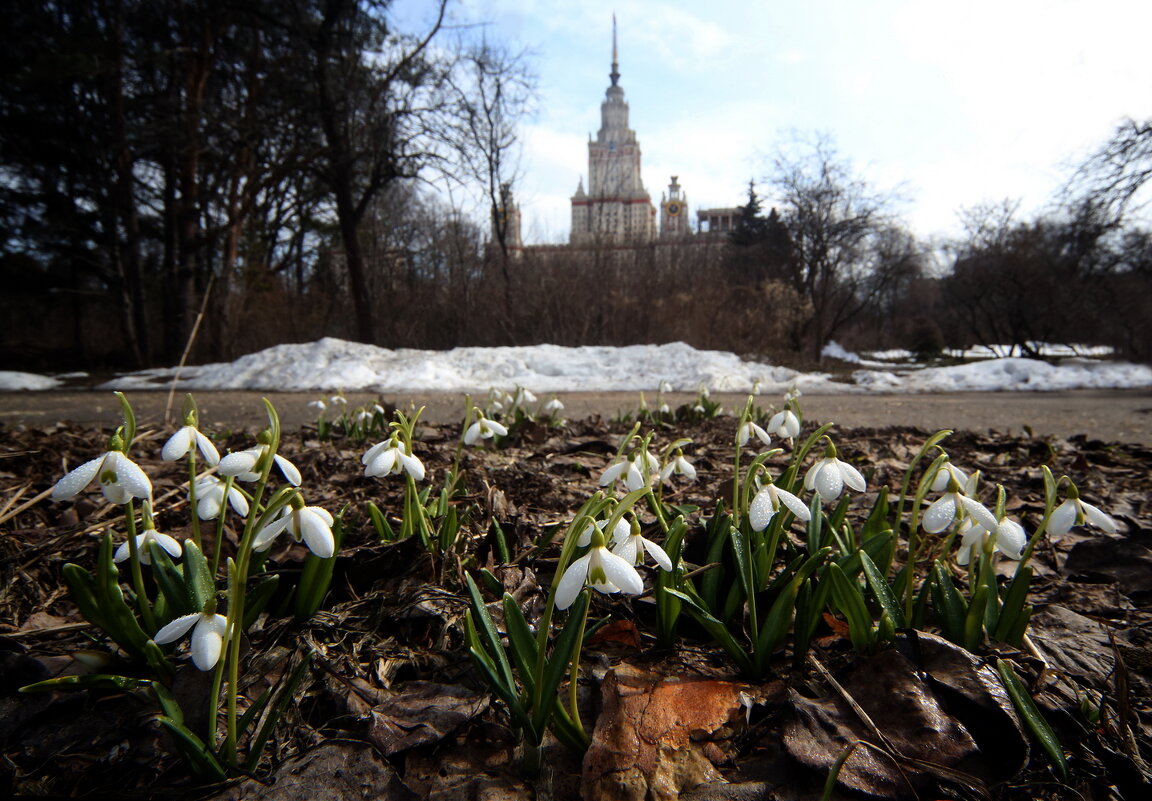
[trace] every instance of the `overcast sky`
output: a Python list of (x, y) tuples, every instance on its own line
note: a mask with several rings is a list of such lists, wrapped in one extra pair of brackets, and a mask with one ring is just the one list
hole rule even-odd
[(986, 201), (1019, 199), (1024, 213), (1041, 208), (1085, 153), (1104, 141), (1123, 117), (1152, 118), (1152, 69), (1148, 39), (1152, 24), (1150, 0), (696, 0), (461, 0), (456, 17), (489, 20), (489, 36), (529, 50), (539, 76), (539, 110), (524, 132), (525, 147), (517, 189), (527, 242), (565, 242), (569, 226), (569, 199), (587, 168), (587, 138), (599, 128), (599, 106), (609, 82), (612, 14), (617, 16), (621, 81), (642, 150), (643, 179), (656, 204), (671, 175), (678, 175), (692, 209), (743, 203), (748, 179), (768, 175), (775, 151), (800, 137), (828, 134), (841, 157), (876, 189), (899, 189), (907, 198), (903, 215), (914, 232), (923, 236), (956, 232), (958, 209)]

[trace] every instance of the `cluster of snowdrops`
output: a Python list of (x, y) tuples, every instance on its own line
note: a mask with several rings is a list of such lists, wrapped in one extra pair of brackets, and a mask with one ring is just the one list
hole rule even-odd
[[(843, 619), (854, 648), (869, 654), (906, 628), (935, 627), (951, 640), (974, 651), (991, 640), (1027, 647), (1029, 557), (1045, 532), (1056, 536), (1085, 523), (1116, 532), (1111, 517), (1080, 498), (1075, 484), (1044, 469), (1045, 510), (1030, 536), (1021, 522), (1008, 516), (1005, 490), (981, 488), (979, 475), (952, 464), (942, 446), (946, 430), (930, 437), (907, 467), (900, 490), (881, 487), (867, 504), (851, 497), (868, 491), (866, 475), (840, 456), (826, 425), (806, 431), (797, 395), (789, 393), (781, 410), (763, 411), (751, 396), (733, 426), (731, 492), (708, 511), (665, 498), (667, 486), (697, 480), (689, 439), (676, 439), (654, 454), (654, 436), (641, 423), (675, 420), (673, 410), (643, 411), (599, 477), (599, 487), (564, 527), (551, 586), (538, 619), (530, 621), (493, 572), (477, 566), (465, 577), (470, 604), (466, 635), (472, 662), (502, 702), (530, 754), (549, 732), (577, 751), (589, 745), (576, 694), (583, 643), (605, 617), (589, 622), (592, 592), (641, 596), (653, 612), (656, 644), (674, 648), (684, 615), (693, 619), (752, 681), (764, 678), (778, 659), (803, 660), (824, 613)], [(343, 514), (306, 503), (299, 470), (279, 453), (281, 431), (275, 408), (265, 401), (270, 422), (252, 447), (222, 456), (199, 428), (195, 404), (189, 397), (182, 426), (163, 445), (162, 459), (186, 463), (190, 536), (182, 542), (156, 529), (150, 478), (131, 458), (136, 426), (130, 403), (120, 394), (125, 419), (103, 454), (66, 474), (53, 489), (54, 501), (68, 501), (95, 482), (109, 502), (123, 507), (124, 540), (116, 547), (112, 533), (104, 533), (95, 571), (67, 564), (64, 576), (80, 611), (116, 646), (93, 673), (35, 684), (28, 690), (111, 686), (152, 689), (177, 749), (195, 773), (212, 780), (256, 769), (277, 720), (308, 670), (302, 658), (279, 686), (252, 700), (240, 695), (241, 636), (265, 609), (280, 577), (262, 572), (269, 548), (282, 535), (304, 542), (310, 552), (294, 590), (294, 615), (303, 623), (322, 606), (344, 535)], [(499, 447), (527, 419), (559, 424), (562, 407), (555, 399), (531, 409), (534, 396), (522, 389), (492, 396), (483, 410), (468, 403), (453, 464), (436, 483), (413, 449), (418, 413), (387, 420), (380, 406), (342, 414), (343, 427), (386, 436), (362, 455), (364, 475), (405, 482), (402, 507), (387, 514), (371, 503), (368, 518), (385, 541), (416, 537), (434, 557), (467, 546), (468, 510), (456, 508), (466, 485), (459, 456), (466, 447)], [(189, 634), (194, 667), (213, 673), (205, 731), (192, 731), (169, 688), (179, 641)], [(1038, 713), (1017, 692), (1024, 716), (1058, 769), (1059, 749)], [(149, 679), (99, 670), (113, 663), (112, 653), (151, 668)], [(999, 579), (995, 561), (1002, 556), (1018, 562), (1011, 579)], [(502, 560), (512, 561), (498, 524), (494, 524)], [(688, 412), (720, 411), (703, 396)], [(1000, 664), (1010, 695), (1015, 677), (1009, 664)], [(225, 554), (230, 518), (236, 544)], [(647, 582), (641, 570), (650, 558), (655, 568)]]

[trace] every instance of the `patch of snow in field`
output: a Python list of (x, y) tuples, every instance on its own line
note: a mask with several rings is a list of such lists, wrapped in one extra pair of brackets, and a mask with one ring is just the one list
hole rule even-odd
[(0, 391), (46, 390), (58, 387), (62, 383), (59, 379), (43, 375), (16, 371), (0, 371)]

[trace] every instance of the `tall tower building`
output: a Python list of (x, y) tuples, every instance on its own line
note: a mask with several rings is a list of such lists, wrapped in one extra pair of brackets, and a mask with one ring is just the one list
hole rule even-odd
[(661, 207), (660, 238), (686, 236), (689, 232), (686, 196), (678, 183), (678, 176), (672, 176), (667, 192), (662, 198)]
[(656, 211), (641, 179), (641, 151), (634, 131), (629, 128), (629, 108), (624, 99), (624, 90), (619, 85), (618, 58), (615, 17), (613, 17), (612, 60), (609, 86), (601, 106), (601, 126), (594, 140), (590, 138), (588, 145), (589, 153), (588, 188), (585, 192), (582, 178), (572, 200), (572, 219), (570, 243), (575, 245), (651, 242), (656, 236)]

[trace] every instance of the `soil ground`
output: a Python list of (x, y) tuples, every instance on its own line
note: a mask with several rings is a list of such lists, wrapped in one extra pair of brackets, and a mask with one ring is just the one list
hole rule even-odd
[[(930, 430), (949, 429), (970, 431), (1066, 438), (1081, 434), (1091, 440), (1152, 445), (1152, 388), (1124, 390), (1081, 390), (1057, 392), (972, 392), (923, 395), (889, 394), (803, 395), (801, 402), (806, 418), (848, 426), (907, 426)], [(111, 392), (87, 390), (0, 393), (0, 424), (35, 427), (66, 421), (110, 429), (120, 422), (120, 406)], [(326, 395), (320, 392), (267, 393), (242, 391), (195, 392), (204, 425), (238, 429), (259, 427), (267, 420), (260, 398), (266, 396), (273, 402), (286, 429), (316, 421), (316, 410), (307, 404)], [(433, 424), (459, 422), (464, 411), (463, 395), (454, 393), (391, 394), (348, 393), (350, 408), (380, 400), (398, 408), (426, 406), (422, 419)], [(567, 418), (578, 419), (596, 416), (606, 419), (637, 410), (640, 394), (631, 392), (581, 392), (560, 394)], [(166, 391), (135, 391), (128, 394), (142, 423), (161, 423), (170, 407), (170, 421), (179, 416), (182, 395), (170, 399)], [(742, 406), (747, 395), (718, 394), (713, 397), (728, 410)], [(671, 393), (664, 399), (674, 408), (693, 399), (691, 394)], [(757, 400), (766, 407), (781, 400), (766, 395)]]

